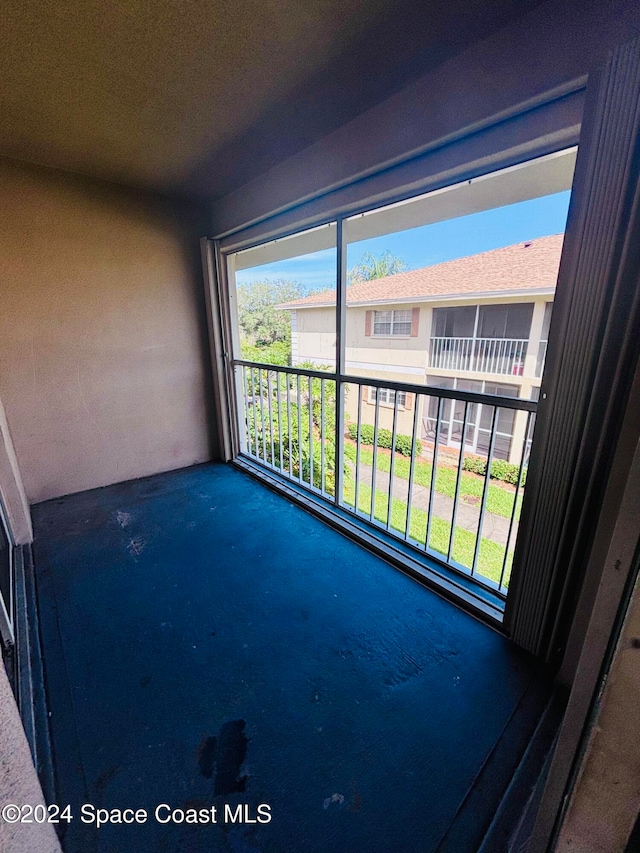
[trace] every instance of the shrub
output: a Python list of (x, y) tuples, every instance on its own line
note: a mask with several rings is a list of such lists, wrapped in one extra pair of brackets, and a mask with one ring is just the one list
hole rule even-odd
[[(396, 451), (405, 456), (411, 456), (412, 449), (411, 446), (411, 437), (407, 435), (401, 434), (396, 436)], [(416, 450), (416, 454), (420, 454), (422, 450), (422, 445), (420, 441), (415, 441)]]
[[(501, 459), (496, 459), (492, 461), (490, 478), (499, 480), (514, 485), (518, 485), (519, 465), (514, 464)], [(463, 469), (477, 474), (483, 476), (486, 474), (486, 461), (483, 457), (466, 455), (463, 464)], [(525, 466), (522, 477), (522, 485), (525, 486), (527, 470)]]
[[(411, 456), (412, 441), (410, 436), (397, 433), (395, 447), (396, 452), (406, 456)], [(378, 447), (387, 449), (391, 449), (392, 443), (392, 431), (381, 427), (378, 431), (377, 442)], [(362, 424), (360, 428), (360, 442), (365, 445), (374, 445), (374, 427), (369, 424)], [(358, 430), (357, 423), (350, 423), (348, 426), (348, 434), (352, 440), (357, 441), (358, 437)], [(417, 454), (421, 454), (422, 446), (421, 442), (417, 440), (415, 444)]]
[(486, 472), (486, 460), (478, 456), (465, 456), (463, 463), (463, 469), (475, 473), (479, 475), (484, 476)]
[(385, 449), (391, 449), (392, 441), (392, 433), (390, 430), (383, 428), (378, 428), (378, 438), (377, 445)]
[(504, 481), (513, 485), (517, 485), (518, 482), (519, 466), (501, 459), (497, 459), (492, 461), (491, 470), (491, 477)]
[[(362, 444), (373, 445), (374, 431), (373, 426), (366, 424), (362, 424), (360, 428), (360, 440)], [(357, 441), (358, 437), (358, 430), (357, 423), (350, 423), (348, 426), (348, 432), (350, 437), (353, 441)]]

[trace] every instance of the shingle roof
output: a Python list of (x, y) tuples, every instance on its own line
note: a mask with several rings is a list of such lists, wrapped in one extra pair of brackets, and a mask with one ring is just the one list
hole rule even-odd
[[(537, 239), (382, 278), (350, 285), (347, 289), (347, 301), (348, 305), (414, 300), (418, 301), (444, 297), (524, 291), (553, 292), (555, 288), (564, 234), (558, 234)], [(336, 290), (326, 290), (280, 305), (281, 308), (292, 309), (335, 304)]]

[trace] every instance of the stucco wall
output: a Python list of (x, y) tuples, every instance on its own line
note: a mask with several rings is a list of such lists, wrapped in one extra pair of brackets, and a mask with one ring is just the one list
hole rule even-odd
[[(44, 804), (43, 794), (33, 765), (29, 748), (22, 726), (18, 710), (3, 666), (0, 663), (0, 803), (4, 806), (8, 804), (29, 805), (33, 807)], [(53, 824), (36, 822), (11, 824), (0, 819), (0, 850), (7, 853), (61, 853)]]
[(297, 337), (297, 362), (312, 361), (334, 365), (336, 356), (336, 308), (318, 308), (311, 310), (299, 311), (295, 312)]
[(32, 502), (196, 463), (209, 459), (207, 350), (198, 244), (200, 211), (149, 195), (52, 171), (0, 160), (0, 276), (2, 300), (0, 314), (0, 390), (27, 496)]
[[(471, 379), (503, 382), (520, 385), (527, 384), (522, 396), (529, 397), (531, 385), (539, 386), (540, 378), (535, 376), (539, 341), (545, 304), (551, 299), (550, 294), (534, 298), (523, 296), (506, 296), (478, 299), (443, 299), (433, 303), (399, 303), (379, 306), (380, 310), (419, 309), (418, 335), (403, 337), (366, 335), (366, 312), (377, 307), (348, 306), (346, 317), (346, 372), (384, 377), (390, 373), (396, 381), (424, 383), (426, 373), (445, 376), (458, 375)], [(526, 303), (534, 305), (535, 313), (531, 328), (526, 364), (523, 375), (496, 374), (479, 371), (457, 371), (450, 367), (441, 369), (429, 365), (430, 338), (434, 308), (499, 304)], [(335, 335), (336, 313), (334, 308), (313, 308), (295, 311), (295, 333), (296, 364), (308, 360), (332, 364), (335, 358)]]
[[(412, 404), (409, 410), (399, 405), (396, 425), (397, 433), (403, 435), (411, 435), (413, 431), (414, 412)], [(363, 393), (361, 412), (361, 423), (373, 426), (375, 422), (375, 403), (368, 386), (367, 391)], [(394, 404), (380, 403), (378, 413), (378, 425), (380, 429), (393, 430)], [(346, 402), (347, 422), (357, 422), (357, 387), (347, 394)], [(423, 414), (422, 408), (418, 416), (418, 439), (421, 435), (420, 425)], [(422, 406), (422, 398), (419, 402)]]

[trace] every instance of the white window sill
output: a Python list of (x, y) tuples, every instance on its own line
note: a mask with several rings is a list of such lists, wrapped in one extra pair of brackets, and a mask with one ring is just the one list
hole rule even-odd
[(386, 340), (410, 340), (412, 336), (410, 335), (392, 335), (372, 334), (370, 337), (372, 338)]

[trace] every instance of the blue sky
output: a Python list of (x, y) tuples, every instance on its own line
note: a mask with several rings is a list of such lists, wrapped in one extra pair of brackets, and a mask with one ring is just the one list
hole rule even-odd
[[(350, 244), (347, 250), (347, 269), (357, 265), (365, 251), (378, 255), (388, 250), (405, 261), (411, 270), (564, 231), (571, 192), (567, 191), (470, 215)], [(292, 279), (302, 283), (307, 290), (335, 287), (336, 252), (332, 249), (239, 271), (236, 275), (237, 283), (246, 283), (257, 280)]]

